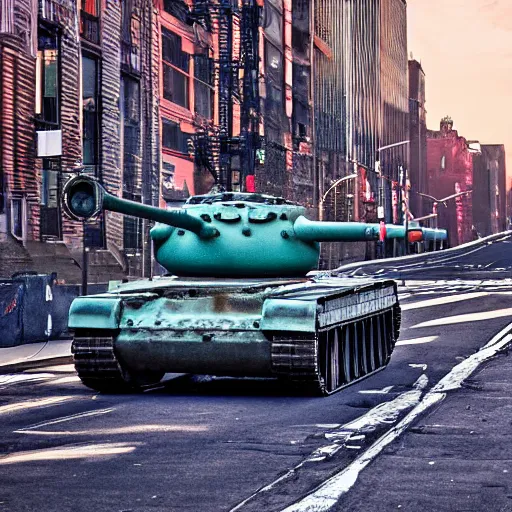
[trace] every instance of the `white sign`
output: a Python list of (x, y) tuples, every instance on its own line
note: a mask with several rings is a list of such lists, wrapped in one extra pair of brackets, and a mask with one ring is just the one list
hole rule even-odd
[(378, 206), (377, 211), (377, 216), (379, 219), (383, 219), (384, 217), (384, 207), (382, 206)]

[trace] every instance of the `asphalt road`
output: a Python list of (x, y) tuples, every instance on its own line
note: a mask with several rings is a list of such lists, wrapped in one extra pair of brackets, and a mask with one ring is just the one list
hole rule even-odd
[[(367, 450), (370, 445), (395, 425), (427, 392), (459, 362), (479, 350), (496, 333), (510, 323), (512, 315), (512, 281), (407, 282), (400, 289), (403, 312), (403, 330), (387, 369), (328, 398), (302, 397), (270, 380), (202, 379), (188, 376), (174, 377), (164, 385), (137, 395), (112, 396), (95, 393), (80, 384), (71, 366), (48, 367), (0, 377), (0, 511), (134, 511), (279, 511), (301, 498)], [(351, 491), (351, 511), (376, 510), (366, 507), (364, 496), (371, 496), (378, 505), (377, 476), (364, 480), (364, 474)]]

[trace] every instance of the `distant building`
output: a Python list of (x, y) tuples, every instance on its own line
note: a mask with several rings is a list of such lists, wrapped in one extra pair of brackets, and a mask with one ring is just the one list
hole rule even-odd
[[(379, 2), (371, 0), (316, 0), (315, 5), (315, 28), (313, 70), (316, 167), (320, 199), (339, 178), (358, 175), (342, 182), (332, 190), (321, 204), (324, 220), (376, 222), (379, 202), (385, 207), (386, 221), (401, 221), (398, 195), (400, 191), (399, 183), (401, 171), (403, 182), (407, 165), (408, 147), (404, 145), (376, 153), (383, 146), (407, 141), (409, 133), (408, 121), (407, 46), (406, 2), (402, 0)], [(335, 267), (345, 260), (373, 256), (373, 244), (352, 243), (348, 244), (323, 244), (322, 266)], [(381, 162), (381, 169), (385, 179), (379, 181), (375, 172), (377, 157)]]
[(409, 130), (410, 148), (409, 177), (411, 187), (409, 197), (409, 207), (412, 214), (416, 217), (421, 217), (428, 214), (432, 211), (430, 200), (420, 195), (419, 192), (426, 193), (428, 186), (427, 163), (427, 133), (425, 83), (425, 74), (420, 62), (416, 60), (409, 60)]
[(508, 225), (506, 205), (507, 201), (505, 149), (503, 145), (481, 145), (481, 154), (474, 155), (473, 184), (473, 223), (478, 233), (482, 236), (486, 236), (506, 230)]
[[(470, 192), (473, 188), (473, 158), (475, 151), (470, 148), (466, 139), (458, 134), (453, 128), (453, 121), (447, 117), (441, 120), (439, 131), (427, 130), (427, 154), (428, 194), (437, 199), (442, 199), (463, 192)], [(455, 246), (472, 240), (475, 235), (472, 229), (473, 223), (473, 203), (472, 194), (468, 193), (437, 204), (438, 220), (438, 226), (448, 229), (450, 245)]]

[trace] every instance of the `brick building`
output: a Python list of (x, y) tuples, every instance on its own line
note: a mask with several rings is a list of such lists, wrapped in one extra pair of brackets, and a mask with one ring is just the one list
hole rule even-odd
[[(453, 121), (448, 117), (441, 120), (439, 131), (427, 130), (427, 154), (428, 194), (438, 200), (462, 192), (471, 191), (473, 187), (473, 158), (475, 151), (471, 149), (466, 139), (458, 134), (453, 128)], [(438, 204), (438, 226), (448, 230), (450, 245), (455, 246), (472, 240), (474, 236), (472, 229), (473, 223), (473, 203), (472, 194), (468, 193)]]
[(473, 178), (473, 223), (478, 233), (482, 236), (486, 236), (506, 230), (508, 225), (507, 212), (506, 169), (505, 149), (503, 145), (487, 145), (481, 144), (481, 154), (474, 155)]

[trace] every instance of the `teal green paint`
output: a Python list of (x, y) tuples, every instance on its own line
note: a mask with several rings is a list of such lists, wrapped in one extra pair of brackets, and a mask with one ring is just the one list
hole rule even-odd
[(423, 239), (428, 241), (437, 240), (443, 240), (441, 241), (447, 240), (448, 236), (447, 235), (447, 231), (443, 229), (427, 228), (422, 228), (423, 235)]
[[(379, 224), (369, 224), (353, 222), (326, 222), (310, 221), (304, 217), (305, 208), (277, 198), (255, 194), (221, 194), (209, 196), (194, 196), (182, 209), (166, 210), (118, 198), (108, 193), (95, 181), (85, 176), (78, 176), (69, 181), (64, 188), (64, 202), (66, 210), (76, 218), (89, 218), (104, 209), (149, 219), (162, 223), (151, 230), (157, 261), (172, 274), (184, 276), (245, 278), (303, 276), (317, 267), (320, 250), (319, 242), (335, 242), (375, 241), (379, 239), (380, 228)], [(405, 238), (405, 226), (386, 225), (386, 238)]]
[(379, 236), (379, 225), (353, 222), (335, 222), (311, 221), (303, 217), (299, 217), (296, 221), (293, 227), (295, 234), (299, 240), (306, 241), (344, 241), (348, 242), (377, 240)]
[(266, 300), (263, 306), (261, 325), (261, 329), (267, 331), (288, 332), (292, 331), (297, 332), (315, 332), (317, 323), (316, 301), (306, 301), (274, 298)]
[(85, 296), (77, 298), (73, 301), (69, 312), (68, 327), (72, 329), (86, 329), (90, 328), (101, 329), (117, 329), (119, 325), (121, 309), (121, 299), (114, 296), (110, 297), (106, 296)]

